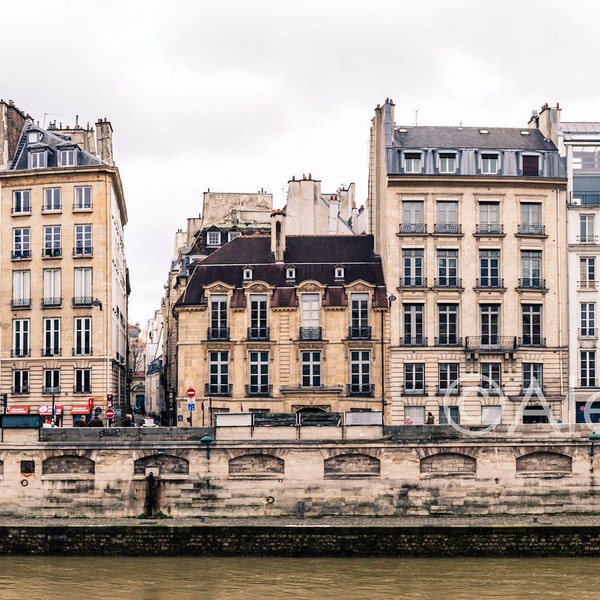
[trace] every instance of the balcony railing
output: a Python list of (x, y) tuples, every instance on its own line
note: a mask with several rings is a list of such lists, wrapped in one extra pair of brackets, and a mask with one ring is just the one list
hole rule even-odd
[(546, 338), (539, 336), (524, 336), (521, 338), (519, 338), (519, 346), (524, 347), (546, 347)]
[(322, 340), (322, 327), (318, 326), (301, 326), (299, 330), (299, 334), (300, 340)]
[(59, 258), (62, 256), (62, 252), (61, 248), (43, 248), (42, 251), (42, 257), (45, 258)]
[(14, 348), (12, 349), (11, 350), (11, 357), (29, 357), (30, 355), (30, 350), (27, 348)]
[(436, 395), (440, 396), (455, 395), (460, 395), (461, 393), (460, 384), (457, 384), (453, 386), (443, 387), (438, 386)]
[(73, 297), (72, 300), (72, 306), (75, 307), (88, 307), (92, 306), (93, 300), (94, 299), (90, 296), (81, 296), (77, 297)]
[(444, 336), (435, 337), (434, 340), (435, 346), (448, 347), (462, 347), (462, 338), (455, 335), (446, 335)]
[(216, 384), (207, 383), (205, 386), (205, 396), (231, 396), (232, 388), (232, 384)]
[(373, 397), (374, 393), (374, 384), (358, 384), (352, 383), (347, 385), (347, 396), (356, 396)]
[(349, 329), (348, 336), (350, 339), (354, 339), (367, 340), (371, 339), (371, 326), (350, 326)]
[(406, 396), (423, 395), (427, 394), (427, 385), (403, 385), (402, 395)]
[(73, 356), (87, 356), (92, 355), (92, 347), (90, 346), (85, 346), (81, 347), (73, 347), (72, 352)]
[(11, 308), (14, 309), (19, 309), (30, 308), (31, 306), (31, 299), (29, 298), (22, 298), (20, 299), (11, 299)]
[(414, 234), (421, 235), (427, 233), (427, 227), (426, 223), (404, 223), (400, 224), (399, 235), (407, 235)]
[(272, 385), (263, 385), (261, 384), (257, 385), (250, 384), (245, 386), (246, 392), (246, 396), (253, 397), (272, 397)]
[(504, 287), (504, 283), (503, 278), (497, 277), (485, 277), (476, 279), (476, 288), (485, 289), (500, 289)]
[(427, 278), (422, 276), (418, 277), (409, 277), (405, 276), (400, 278), (400, 282), (399, 287), (404, 288), (427, 288)]
[(25, 249), (21, 250), (13, 250), (12, 253), (12, 259), (15, 260), (19, 260), (30, 259), (31, 257), (31, 251), (28, 249)]
[(504, 235), (503, 224), (495, 223), (480, 223), (476, 225), (476, 234), (483, 235)]
[(408, 346), (419, 347), (427, 346), (427, 337), (420, 335), (415, 336), (402, 336), (400, 339), (400, 345), (404, 346)]
[(230, 329), (227, 327), (209, 327), (207, 333), (207, 339), (211, 341), (228, 341), (230, 334)]
[(546, 289), (546, 283), (545, 279), (538, 278), (537, 276), (532, 278), (522, 278), (518, 280), (518, 287), (521, 289), (536, 289), (541, 290)]
[(458, 235), (462, 234), (462, 225), (457, 223), (436, 223), (434, 226), (434, 233), (438, 234), (451, 235)]
[(593, 327), (583, 327), (578, 330), (578, 337), (593, 338), (597, 338), (598, 333), (597, 332), (597, 328)]
[(51, 348), (42, 348), (41, 351), (41, 356), (46, 357), (56, 356), (60, 356), (61, 354), (61, 349), (59, 348), (49, 347)]
[(247, 330), (247, 336), (249, 340), (269, 340), (270, 331), (269, 327), (249, 327)]
[(60, 297), (43, 297), (42, 300), (41, 304), (42, 308), (53, 307), (60, 307), (62, 303), (62, 298)]
[(74, 394), (91, 394), (92, 390), (91, 386), (74, 386), (73, 391)]
[(93, 250), (92, 246), (77, 246), (73, 248), (73, 256), (76, 257), (80, 257), (84, 256), (88, 257), (93, 255)]
[(467, 336), (465, 339), (465, 344), (466, 350), (476, 351), (501, 352), (514, 351), (517, 347), (517, 338), (514, 336), (503, 336), (490, 335), (486, 336)]
[(575, 240), (579, 243), (586, 244), (597, 244), (598, 242), (598, 237), (597, 235), (589, 234), (586, 234), (582, 235), (578, 235)]
[(30, 393), (29, 386), (23, 385), (21, 386), (13, 386), (11, 391), (13, 395), (19, 395), (28, 394)]
[(545, 226), (540, 224), (518, 224), (518, 235), (545, 236)]
[(578, 289), (581, 290), (595, 290), (597, 286), (595, 280), (579, 280), (578, 283)]
[(571, 205), (599, 206), (600, 206), (600, 192), (573, 192), (573, 196), (571, 201)]
[(443, 288), (462, 288), (462, 279), (457, 277), (440, 277), (434, 279), (434, 287)]

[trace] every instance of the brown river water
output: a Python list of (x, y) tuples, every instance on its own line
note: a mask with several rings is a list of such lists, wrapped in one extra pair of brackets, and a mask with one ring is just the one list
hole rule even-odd
[(452, 600), (524, 599), (600, 600), (600, 558), (479, 559), (329, 558), (228, 558), (24, 557), (0, 556), (0, 600), (114, 600), (186, 600), (191, 599), (224, 600), (310, 600), (333, 599), (349, 600), (378, 599)]

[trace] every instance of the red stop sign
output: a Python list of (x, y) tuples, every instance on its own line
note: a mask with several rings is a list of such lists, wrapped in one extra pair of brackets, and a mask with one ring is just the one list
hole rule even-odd
[(115, 413), (113, 409), (111, 408), (107, 408), (105, 411), (105, 417), (108, 419), (113, 419), (115, 415)]
[(196, 393), (195, 389), (191, 387), (187, 389), (186, 394), (189, 399), (193, 399), (195, 397)]

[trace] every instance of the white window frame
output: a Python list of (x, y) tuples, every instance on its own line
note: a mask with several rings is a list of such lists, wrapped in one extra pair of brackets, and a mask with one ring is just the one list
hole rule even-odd
[(77, 256), (85, 256), (92, 255), (92, 224), (82, 224), (80, 225), (75, 225), (75, 241), (74, 254)]
[(221, 244), (221, 231), (208, 231), (207, 234), (206, 240), (207, 246), (220, 246)]
[(372, 390), (371, 379), (372, 371), (371, 350), (360, 350), (350, 350), (350, 379), (351, 393), (356, 394), (370, 394)]
[(13, 349), (12, 353), (14, 357), (25, 356), (29, 356), (30, 351), (29, 347), (30, 319), (13, 319)]
[(12, 394), (29, 394), (29, 369), (15, 369), (13, 372), (13, 381)]
[(248, 352), (249, 374), (249, 386), (248, 390), (251, 395), (267, 395), (269, 392), (269, 351), (253, 351)]
[(498, 153), (482, 152), (481, 157), (481, 173), (485, 175), (495, 175), (499, 173), (500, 167), (500, 159)]
[(301, 387), (319, 387), (323, 385), (322, 372), (322, 351), (312, 350), (301, 351)]
[(88, 394), (92, 392), (91, 382), (91, 378), (92, 370), (89, 368), (76, 368), (74, 371), (74, 393)]
[(580, 304), (580, 328), (579, 335), (582, 337), (596, 337), (595, 316), (596, 302), (584, 302)]
[(86, 356), (92, 354), (92, 317), (76, 317), (74, 320), (74, 345), (73, 352), (75, 356)]
[(581, 388), (593, 388), (597, 387), (596, 364), (596, 350), (580, 350), (579, 357), (579, 383)]
[(456, 152), (439, 152), (439, 173), (444, 174), (452, 174), (456, 173)]
[(403, 155), (404, 167), (404, 173), (422, 173), (422, 152), (418, 151), (405, 151)]
[(74, 191), (75, 195), (75, 199), (74, 208), (77, 210), (88, 210), (92, 208), (92, 186), (76, 186)]
[(35, 151), (29, 151), (28, 156), (28, 165), (30, 169), (47, 168), (47, 156), (48, 154), (46, 150), (37, 150)]
[(59, 149), (59, 166), (64, 167), (71, 167), (77, 165), (77, 148), (70, 148), (68, 149)]
[(74, 269), (74, 296), (76, 299), (76, 303), (80, 303), (88, 304), (92, 302), (93, 294), (93, 271), (91, 267), (84, 267), (80, 268), (78, 267)]
[(30, 190), (13, 190), (13, 214), (31, 214), (31, 197)]
[(52, 317), (43, 319), (43, 333), (44, 338), (43, 356), (56, 356), (60, 355), (60, 318)]
[(61, 291), (61, 269), (44, 269), (43, 273), (44, 285), (44, 304), (54, 305), (60, 302), (62, 292)]
[(44, 227), (44, 257), (55, 257), (61, 255), (61, 225), (49, 225)]
[(44, 382), (43, 393), (49, 394), (50, 393), (60, 393), (60, 369), (53, 368), (49, 369), (44, 369)]
[(14, 306), (29, 306), (31, 301), (31, 272), (28, 270), (18, 270), (13, 272), (13, 290), (12, 297)]
[(57, 187), (53, 188), (44, 188), (44, 212), (53, 212), (60, 211), (62, 207), (61, 204), (61, 187)]

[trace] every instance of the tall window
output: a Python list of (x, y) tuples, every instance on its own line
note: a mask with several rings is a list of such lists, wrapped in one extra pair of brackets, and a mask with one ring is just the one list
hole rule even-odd
[(92, 389), (91, 384), (91, 369), (87, 368), (77, 368), (74, 373), (75, 377), (74, 388), (74, 393), (91, 393)]
[(425, 233), (426, 229), (424, 220), (423, 201), (402, 201), (402, 216), (401, 233)]
[(351, 294), (351, 315), (350, 338), (355, 339), (370, 339), (371, 335), (371, 329), (369, 325), (368, 294), (357, 293), (355, 294)]
[(361, 395), (370, 395), (373, 389), (371, 383), (371, 352), (368, 350), (352, 350), (350, 353), (350, 394)]
[(17, 190), (13, 192), (13, 214), (26, 213), (31, 213), (30, 194), (30, 190)]
[(536, 390), (542, 390), (543, 384), (542, 374), (543, 370), (543, 365), (540, 363), (523, 363), (522, 368), (523, 393), (527, 392), (530, 388)]
[(520, 204), (521, 212), (521, 222), (519, 226), (519, 233), (526, 235), (539, 235), (543, 233), (541, 203), (528, 203), (524, 202)]
[(229, 370), (229, 353), (226, 351), (211, 351), (209, 354), (209, 379), (208, 394), (217, 395), (230, 395)]
[(404, 393), (409, 395), (412, 394), (425, 394), (425, 382), (424, 377), (425, 367), (424, 363), (404, 363)]
[(500, 338), (499, 334), (500, 328), (500, 306), (493, 304), (480, 304), (480, 320), (481, 342), (482, 348), (494, 348), (500, 346)]
[(454, 153), (441, 152), (439, 156), (439, 172), (445, 174), (451, 174), (456, 172), (456, 154)]
[(426, 281), (423, 275), (424, 269), (423, 261), (424, 253), (423, 249), (403, 249), (403, 268), (402, 287), (422, 287), (426, 285)]
[(13, 350), (12, 354), (16, 357), (29, 356), (29, 339), (30, 323), (29, 319), (15, 319), (13, 322)]
[(30, 287), (31, 279), (31, 274), (29, 270), (13, 271), (13, 284), (12, 305), (14, 308), (25, 307), (29, 307), (31, 304), (31, 291)]
[(74, 208), (79, 210), (84, 209), (92, 209), (92, 190), (91, 186), (80, 186), (75, 188), (75, 199)]
[(521, 282), (521, 287), (526, 288), (541, 288), (543, 284), (541, 277), (542, 259), (542, 251), (521, 251), (521, 271), (522, 275)]
[(458, 222), (458, 203), (455, 201), (437, 201), (437, 221), (435, 229), (436, 233), (440, 233), (455, 234), (460, 233)]
[(317, 387), (321, 386), (321, 351), (301, 351), (301, 364), (302, 372), (301, 383), (302, 387)]
[(319, 294), (301, 294), (301, 316), (302, 322), (300, 336), (302, 340), (317, 339), (321, 339), (320, 315)]
[(265, 340), (269, 339), (269, 330), (267, 326), (267, 296), (254, 294), (250, 296), (250, 327), (248, 333), (248, 339), (260, 339)]
[(93, 273), (92, 268), (88, 267), (83, 268), (74, 268), (74, 296), (73, 305), (90, 305), (92, 302), (92, 291)]
[(522, 307), (522, 346), (543, 346), (542, 329), (542, 309), (541, 305), (524, 304)]
[(208, 339), (213, 340), (228, 340), (229, 338), (228, 318), (227, 305), (227, 295), (210, 295), (210, 326)]
[(580, 336), (584, 337), (591, 336), (596, 336), (595, 325), (595, 302), (590, 302), (588, 303), (580, 303)]
[(450, 393), (455, 394), (459, 393), (459, 363), (440, 363), (438, 366), (438, 394), (446, 394)]
[(18, 369), (13, 371), (13, 386), (12, 390), (13, 394), (29, 394), (29, 371), (26, 369)]
[(92, 351), (92, 321), (91, 317), (78, 317), (74, 319), (75, 333), (75, 338), (74, 355), (91, 355)]
[(59, 211), (61, 208), (61, 188), (48, 188), (44, 190), (44, 211)]
[(477, 232), (484, 234), (500, 234), (504, 231), (500, 222), (500, 206), (498, 202), (479, 202), (479, 223), (477, 226)]
[(249, 354), (249, 380), (248, 395), (268, 395), (270, 391), (269, 382), (269, 353), (266, 351), (251, 351)]
[(424, 308), (423, 304), (403, 304), (403, 331), (402, 344), (412, 346), (421, 346), (425, 345), (425, 339), (423, 335), (423, 330), (424, 324), (423, 320), (424, 314)]
[(404, 168), (406, 173), (420, 173), (422, 169), (421, 164), (421, 152), (404, 152)]
[(60, 318), (43, 318), (44, 338), (44, 347), (42, 352), (44, 356), (56, 356), (60, 355)]
[(595, 350), (588, 350), (584, 351), (580, 351), (580, 387), (596, 387), (596, 381), (595, 362), (596, 354)]
[(437, 254), (438, 264), (436, 285), (440, 287), (459, 287), (458, 274), (458, 250), (438, 250)]
[(480, 272), (479, 287), (501, 287), (500, 270), (500, 250), (480, 250)]
[(579, 241), (582, 243), (595, 243), (596, 239), (595, 232), (595, 215), (591, 214), (580, 214), (579, 217)]
[(92, 255), (92, 225), (75, 225), (75, 244), (74, 253), (76, 256), (87, 255)]
[(580, 257), (580, 274), (579, 285), (580, 289), (595, 289), (596, 286), (595, 281), (595, 257), (590, 257), (586, 256), (584, 257)]
[(481, 155), (481, 174), (487, 174), (494, 175), (498, 173), (498, 154), (485, 153)]
[(43, 393), (60, 393), (60, 369), (44, 369), (44, 382)]
[(438, 304), (438, 332), (437, 345), (442, 346), (456, 346), (460, 344), (460, 340), (458, 336), (458, 304)]
[(52, 226), (44, 226), (44, 257), (61, 257), (61, 229), (60, 225), (56, 225)]
[(43, 269), (44, 289), (43, 306), (59, 306), (61, 303), (61, 269)]
[(24, 228), (15, 228), (13, 231), (13, 258), (20, 259), (31, 257), (30, 236), (30, 230), (29, 226)]
[(501, 363), (483, 362), (480, 365), (480, 388), (489, 394), (496, 395), (500, 394), (501, 390)]

